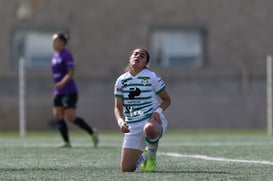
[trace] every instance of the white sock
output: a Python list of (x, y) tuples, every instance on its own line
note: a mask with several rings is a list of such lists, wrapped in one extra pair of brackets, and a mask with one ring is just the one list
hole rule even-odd
[(146, 154), (145, 153), (144, 151), (140, 156), (136, 164), (136, 168), (138, 168), (147, 158)]
[(148, 158), (150, 158), (155, 159), (156, 157), (157, 150), (158, 148), (159, 142), (157, 142), (153, 144), (149, 143), (147, 143), (148, 151)]

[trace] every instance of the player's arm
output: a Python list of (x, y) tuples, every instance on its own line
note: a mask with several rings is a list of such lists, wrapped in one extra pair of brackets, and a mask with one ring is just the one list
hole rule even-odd
[(128, 126), (124, 120), (123, 117), (123, 99), (119, 97), (115, 97), (114, 102), (115, 102), (114, 107), (114, 114), (119, 126), (121, 131), (124, 133), (130, 132), (129, 131), (129, 130)]
[(60, 89), (66, 85), (67, 83), (68, 82), (73, 78), (74, 74), (74, 70), (72, 69), (70, 69), (67, 74), (63, 77), (63, 79), (55, 84), (55, 88), (58, 89)]
[(160, 115), (162, 112), (168, 108), (171, 102), (171, 100), (166, 90), (162, 90), (164, 91), (161, 91), (158, 95), (162, 101), (161, 102), (160, 106), (156, 109), (154, 113), (152, 114), (151, 119), (159, 123), (160, 124), (161, 124)]
[(171, 102), (171, 100), (166, 90), (167, 89), (164, 90), (158, 94), (158, 95), (162, 101), (159, 107), (162, 108), (163, 111), (167, 109), (169, 106)]

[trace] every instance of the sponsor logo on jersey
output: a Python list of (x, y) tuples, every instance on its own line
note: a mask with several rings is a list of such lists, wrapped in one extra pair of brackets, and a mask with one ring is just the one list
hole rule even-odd
[(139, 96), (141, 94), (141, 90), (139, 88), (135, 87), (136, 88), (130, 88), (129, 96), (128, 94), (129, 99), (135, 99), (135, 96)]

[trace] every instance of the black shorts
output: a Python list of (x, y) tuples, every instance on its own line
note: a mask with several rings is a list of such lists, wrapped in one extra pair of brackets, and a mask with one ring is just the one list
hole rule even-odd
[(77, 103), (78, 99), (78, 94), (76, 93), (70, 93), (72, 94), (60, 95), (55, 95), (54, 100), (54, 107), (62, 107), (66, 109), (67, 108), (76, 108)]

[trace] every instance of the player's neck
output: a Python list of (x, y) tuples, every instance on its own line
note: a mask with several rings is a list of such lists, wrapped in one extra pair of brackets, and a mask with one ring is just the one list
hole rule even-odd
[(130, 71), (130, 73), (132, 76), (136, 76), (137, 74), (143, 70), (143, 69), (132, 68), (131, 66), (129, 73)]

